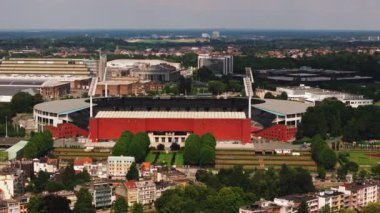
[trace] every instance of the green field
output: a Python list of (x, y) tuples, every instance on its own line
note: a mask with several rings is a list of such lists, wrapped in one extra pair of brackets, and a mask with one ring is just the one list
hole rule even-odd
[(155, 153), (149, 152), (147, 156), (146, 157), (145, 161), (153, 163), (155, 159), (156, 155)]
[(160, 153), (160, 155), (156, 163), (159, 164), (163, 164), (170, 165), (171, 163), (171, 161), (173, 157), (174, 153)]
[(375, 103), (376, 106), (380, 106), (380, 101), (379, 101)]
[[(168, 153), (162, 152), (161, 151), (157, 160), (156, 164), (163, 164), (170, 165), (174, 154), (173, 152)], [(178, 166), (182, 166), (184, 163), (183, 157), (183, 153), (181, 152), (177, 152), (174, 164)], [(156, 157), (156, 152), (149, 152), (145, 160), (145, 161), (153, 163)]]
[(371, 157), (367, 155), (363, 152), (357, 151), (351, 151), (353, 152), (349, 152), (349, 160), (357, 163), (358, 165), (367, 167), (368, 166), (373, 166), (378, 164), (377, 158)]
[(179, 152), (176, 154), (175, 165), (179, 166), (183, 166), (184, 165), (184, 161), (183, 154), (182, 152)]

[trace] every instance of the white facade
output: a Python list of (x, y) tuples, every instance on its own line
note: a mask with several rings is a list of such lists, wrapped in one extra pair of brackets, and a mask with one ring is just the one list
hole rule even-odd
[(11, 199), (14, 195), (14, 184), (13, 175), (9, 174), (1, 174), (0, 177), (0, 200), (4, 200)]
[(328, 90), (318, 88), (314, 88), (307, 86), (301, 84), (299, 87), (277, 87), (276, 90), (278, 92), (286, 92), (288, 96), (288, 99), (293, 100), (308, 102), (315, 104), (324, 100), (328, 98), (335, 98), (340, 101), (349, 106), (356, 108), (360, 106), (373, 105), (373, 99), (366, 99), (362, 96)]
[(54, 163), (44, 162), (40, 162), (40, 160), (36, 159), (34, 159), (33, 162), (34, 173), (36, 174), (41, 171), (47, 172), (50, 173), (54, 173), (58, 172), (58, 165)]
[(136, 182), (138, 197), (137, 202), (142, 204), (145, 205), (153, 203), (156, 199), (156, 184), (152, 181), (140, 181)]
[(107, 160), (108, 166), (108, 176), (113, 179), (125, 179), (126, 175), (128, 172), (131, 165), (135, 162), (135, 158), (134, 157), (124, 156), (109, 156)]

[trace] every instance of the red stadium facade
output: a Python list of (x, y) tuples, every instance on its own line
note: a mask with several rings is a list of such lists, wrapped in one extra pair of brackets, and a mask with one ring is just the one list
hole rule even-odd
[(238, 118), (234, 119), (229, 119), (207, 118), (203, 119), (195, 118), (194, 119), (188, 118), (90, 118), (89, 128), (90, 130), (89, 137), (93, 142), (107, 140), (114, 140), (119, 138), (122, 132), (128, 130), (134, 133), (141, 132), (189, 132), (201, 135), (209, 132), (213, 134), (218, 141), (240, 141), (244, 143), (249, 143), (251, 138), (251, 123), (249, 118), (241, 119)]

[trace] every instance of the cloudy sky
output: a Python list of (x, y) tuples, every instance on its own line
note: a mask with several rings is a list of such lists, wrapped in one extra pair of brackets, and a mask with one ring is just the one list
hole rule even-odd
[(124, 29), (137, 29), (180, 28), (184, 29), (191, 28), (239, 28), (262, 29), (307, 29), (380, 30), (380, 0), (0, 0), (0, 29), (109, 29), (113, 28)]

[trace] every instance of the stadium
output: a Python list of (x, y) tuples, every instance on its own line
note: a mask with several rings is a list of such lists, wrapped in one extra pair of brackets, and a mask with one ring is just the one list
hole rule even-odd
[[(248, 110), (248, 100), (244, 98), (181, 97), (105, 97), (92, 99), (93, 105), (91, 110), (90, 99), (78, 99), (60, 100), (42, 103), (34, 106), (34, 118), (36, 122), (36, 127), (39, 131), (50, 130), (55, 138), (61, 138), (81, 136), (87, 136), (93, 143), (118, 139), (122, 132), (126, 130), (134, 132), (147, 132), (153, 145), (162, 143), (169, 147), (171, 143), (176, 142), (183, 146), (187, 136), (193, 133), (200, 135), (209, 132), (213, 134), (218, 141), (223, 141), (247, 143), (251, 142), (251, 134), (286, 141), (295, 135), (295, 130), (289, 136), (289, 129), (294, 130), (294, 126), (306, 110), (308, 105), (287, 101), (252, 99), (252, 110)], [(270, 123), (264, 125), (260, 123)]]

